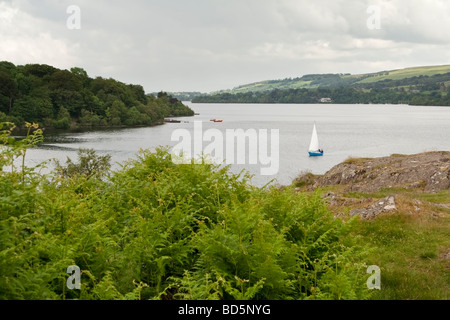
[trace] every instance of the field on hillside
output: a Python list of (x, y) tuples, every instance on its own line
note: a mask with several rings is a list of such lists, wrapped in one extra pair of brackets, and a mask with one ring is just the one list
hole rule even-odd
[(418, 76), (432, 76), (438, 74), (450, 73), (450, 65), (446, 65), (442, 66), (436, 66), (418, 67), (389, 71), (381, 72), (377, 75), (363, 79), (357, 83), (371, 83), (379, 81), (388, 80), (400, 80), (406, 78)]
[(382, 71), (374, 73), (362, 74), (330, 74), (324, 75), (320, 74), (314, 75), (306, 75), (299, 78), (278, 80), (268, 80), (242, 85), (229, 90), (223, 90), (215, 93), (233, 93), (231, 94), (254, 92), (261, 92), (274, 90), (299, 89), (303, 88), (308, 89), (314, 89), (320, 87), (332, 86), (337, 84), (345, 86), (350, 86), (354, 84), (374, 83), (379, 81), (388, 80), (401, 80), (407, 78), (422, 76), (431, 76), (441, 74), (450, 73), (450, 65), (444, 65), (440, 66), (433, 66), (415, 67), (403, 69)]

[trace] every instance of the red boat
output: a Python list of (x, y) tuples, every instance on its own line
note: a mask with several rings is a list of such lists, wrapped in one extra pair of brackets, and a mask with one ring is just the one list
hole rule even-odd
[(209, 120), (215, 122), (223, 122), (223, 120), (213, 119)]

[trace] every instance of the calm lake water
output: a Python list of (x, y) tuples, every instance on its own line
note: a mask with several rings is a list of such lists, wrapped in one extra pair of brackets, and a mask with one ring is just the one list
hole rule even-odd
[[(450, 151), (450, 107), (423, 107), (400, 105), (351, 105), (261, 104), (194, 104), (186, 102), (199, 115), (179, 119), (183, 123), (168, 123), (161, 126), (144, 128), (109, 130), (78, 133), (67, 133), (50, 136), (41, 148), (29, 150), (27, 161), (28, 165), (34, 165), (50, 158), (56, 158), (63, 162), (69, 157), (75, 160), (78, 148), (93, 148), (100, 154), (110, 154), (115, 168), (119, 168), (118, 164), (135, 157), (139, 149), (153, 149), (159, 146), (175, 146), (179, 141), (170, 141), (173, 131), (180, 128), (193, 132), (194, 121), (203, 121), (203, 131), (212, 128), (219, 129), (225, 135), (226, 129), (269, 129), (279, 129), (279, 172), (273, 176), (264, 176), (260, 174), (261, 165), (232, 165), (232, 172), (238, 172), (244, 168), (255, 176), (252, 181), (253, 185), (261, 186), (276, 178), (275, 183), (286, 185), (302, 172), (307, 171), (317, 174), (322, 174), (349, 157), (375, 157), (388, 156), (394, 153), (410, 154), (441, 150)], [(310, 158), (307, 154), (314, 122), (316, 123), (321, 148), (325, 150), (324, 157)], [(222, 119), (222, 123), (209, 122), (211, 118)], [(210, 144), (205, 141), (204, 146)]]

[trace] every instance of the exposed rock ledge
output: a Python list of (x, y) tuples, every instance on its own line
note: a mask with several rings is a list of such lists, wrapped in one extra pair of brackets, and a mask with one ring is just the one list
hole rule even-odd
[(345, 191), (364, 192), (376, 192), (384, 188), (393, 188), (398, 187), (410, 189), (418, 189), (427, 192), (438, 192), (443, 190), (450, 189), (450, 152), (442, 151), (429, 152), (413, 155), (392, 155), (388, 157), (376, 158), (351, 158), (334, 167), (322, 176), (316, 178), (312, 187), (316, 188), (333, 185), (343, 185), (347, 187)]
[[(444, 203), (426, 203), (410, 197), (405, 197), (401, 189), (413, 190), (419, 193), (434, 193), (450, 189), (450, 152), (441, 151), (437, 152), (430, 152), (413, 155), (392, 155), (388, 157), (376, 158), (351, 158), (334, 167), (322, 176), (316, 176), (310, 173), (305, 173), (294, 180), (295, 190), (299, 192), (306, 189), (311, 191), (319, 187), (340, 186), (336, 189), (337, 193), (329, 191), (323, 195), (333, 212), (337, 215), (347, 212), (351, 216), (359, 216), (363, 219), (373, 219), (382, 213), (395, 212), (403, 212), (409, 214), (425, 212), (434, 217), (439, 217), (442, 212), (450, 212), (450, 199)], [(383, 189), (390, 195), (382, 199), (372, 198), (371, 192), (374, 194)], [(361, 193), (352, 197), (351, 192)], [(363, 196), (364, 192), (368, 196)]]

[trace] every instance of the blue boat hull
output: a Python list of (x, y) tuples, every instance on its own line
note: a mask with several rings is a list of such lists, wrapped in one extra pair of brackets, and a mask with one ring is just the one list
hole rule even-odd
[(309, 156), (311, 157), (318, 156), (323, 156), (323, 151), (321, 152), (309, 152)]

